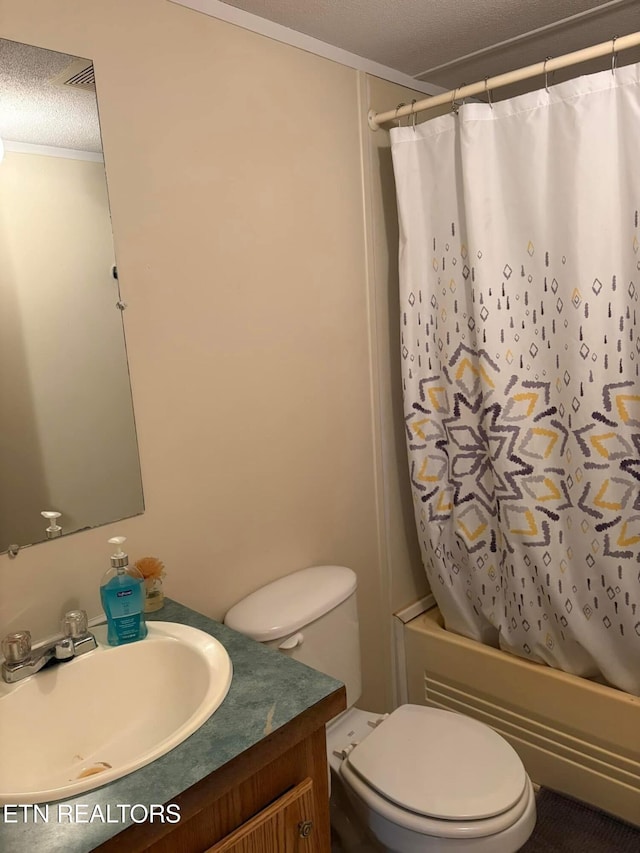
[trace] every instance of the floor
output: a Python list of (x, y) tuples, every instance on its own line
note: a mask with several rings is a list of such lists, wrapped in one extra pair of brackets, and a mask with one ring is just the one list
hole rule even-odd
[[(537, 821), (533, 834), (519, 853), (640, 853), (640, 828), (624, 823), (574, 800), (561, 796), (542, 788), (537, 795)], [(332, 853), (374, 853), (379, 847), (360, 841), (348, 851), (341, 845), (335, 835), (332, 839)]]
[(640, 828), (621, 822), (606, 814), (575, 801), (542, 788), (536, 797), (537, 821), (533, 834), (520, 853), (594, 853), (638, 853), (640, 849)]

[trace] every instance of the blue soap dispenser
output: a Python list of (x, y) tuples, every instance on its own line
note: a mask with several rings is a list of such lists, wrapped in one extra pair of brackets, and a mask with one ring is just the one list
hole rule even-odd
[(103, 576), (100, 588), (101, 602), (107, 618), (108, 630), (107, 642), (113, 646), (129, 643), (142, 639), (148, 634), (144, 616), (144, 605), (145, 601), (144, 578), (137, 568), (128, 565), (128, 557), (121, 548), (127, 537), (116, 536), (107, 541), (116, 547), (116, 551), (111, 557), (111, 566)]

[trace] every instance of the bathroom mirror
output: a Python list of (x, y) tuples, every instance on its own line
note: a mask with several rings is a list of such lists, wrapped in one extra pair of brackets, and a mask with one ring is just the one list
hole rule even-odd
[[(92, 61), (0, 38), (0, 274), (0, 552), (115, 521), (143, 512), (144, 506), (122, 316), (125, 307), (120, 300), (100, 134)], [(60, 512), (60, 517), (47, 521), (41, 512)]]

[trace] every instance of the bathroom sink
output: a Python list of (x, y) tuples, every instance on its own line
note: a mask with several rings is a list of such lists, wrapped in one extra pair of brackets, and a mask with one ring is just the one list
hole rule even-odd
[(114, 648), (106, 644), (106, 624), (92, 628), (99, 648), (66, 663), (52, 666), (14, 685), (0, 681), (0, 804), (32, 804), (67, 798), (117, 779), (159, 758), (195, 732), (223, 702), (232, 680), (232, 665), (226, 650), (215, 638), (192, 627), (170, 622), (148, 622), (148, 636), (143, 640)]

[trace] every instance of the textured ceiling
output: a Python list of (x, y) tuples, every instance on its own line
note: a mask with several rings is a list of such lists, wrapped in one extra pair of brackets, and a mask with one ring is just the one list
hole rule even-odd
[[(640, 30), (640, 0), (432, 0), (242, 0), (227, 0), (226, 4), (310, 36), (423, 81), (450, 89), (588, 46)], [(101, 148), (95, 93), (56, 85), (51, 81), (77, 58), (0, 39), (0, 139), (98, 152)], [(554, 74), (549, 83), (608, 67), (609, 58)], [(536, 79), (495, 92), (495, 99), (542, 86), (543, 81)], [(618, 64), (640, 61), (640, 49), (623, 52)]]
[(0, 39), (0, 137), (5, 141), (19, 142), (94, 152), (102, 152), (95, 92), (60, 85), (54, 79), (79, 58), (7, 40)]
[[(226, 4), (311, 36), (424, 81), (450, 89), (523, 66), (543, 61), (548, 56), (557, 56), (633, 32), (640, 29), (640, 0), (482, 0), (298, 0), (225, 0)], [(620, 64), (640, 60), (640, 51), (629, 51), (619, 57)], [(607, 60), (576, 71), (594, 71), (607, 66)], [(539, 88), (539, 80), (518, 88)], [(576, 70), (562, 73), (564, 77), (575, 76)], [(568, 18), (575, 18), (563, 24), (558, 22)]]

